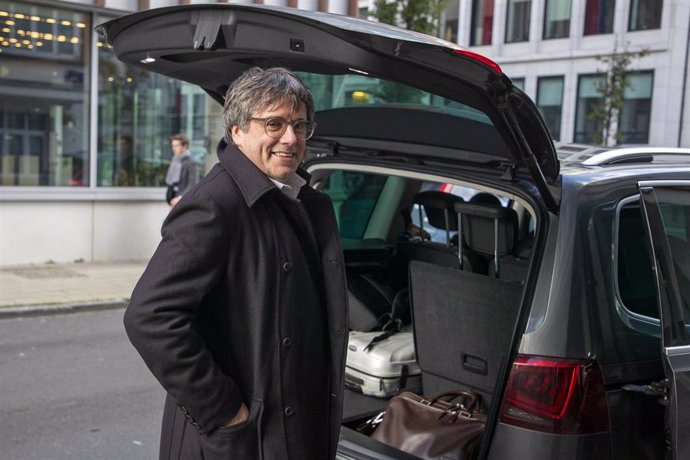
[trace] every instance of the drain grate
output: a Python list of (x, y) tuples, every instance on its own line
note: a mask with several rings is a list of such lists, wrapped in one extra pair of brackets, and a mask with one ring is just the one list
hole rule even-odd
[(6, 269), (0, 270), (1, 271), (8, 272), (21, 277), (29, 279), (63, 278), (85, 277), (87, 276), (83, 274), (65, 267), (57, 266), (42, 266), (38, 267), (25, 267)]

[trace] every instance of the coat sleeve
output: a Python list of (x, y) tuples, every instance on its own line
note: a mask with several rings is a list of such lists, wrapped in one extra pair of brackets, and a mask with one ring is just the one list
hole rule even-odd
[(242, 402), (241, 392), (233, 380), (221, 371), (196, 329), (194, 324), (203, 298), (218, 282), (226, 268), (227, 246), (232, 239), (228, 233), (229, 228), (222, 207), (204, 193), (194, 193), (173, 209), (163, 225), (161, 241), (133, 292), (124, 317), (124, 325), (130, 340), (156, 378), (187, 415), (202, 432), (209, 432), (226, 423), (236, 414)]

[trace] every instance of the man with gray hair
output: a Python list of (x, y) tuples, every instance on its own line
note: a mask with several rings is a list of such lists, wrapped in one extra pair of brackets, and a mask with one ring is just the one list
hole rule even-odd
[(344, 265), (331, 199), (308, 186), (309, 175), (301, 168), (307, 141), (314, 132), (314, 103), (310, 92), (299, 78), (284, 68), (251, 68), (234, 81), (226, 93), (224, 108), (225, 139), (218, 146), (219, 163), (174, 207), (164, 223), (161, 242), (134, 291), (123, 321), (131, 341), (168, 394), (164, 410), (160, 459), (334, 459), (342, 409), (342, 386), (348, 327)]

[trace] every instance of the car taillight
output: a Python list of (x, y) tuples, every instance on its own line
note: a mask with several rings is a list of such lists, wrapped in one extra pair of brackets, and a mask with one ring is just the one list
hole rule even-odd
[(463, 56), (467, 57), (482, 63), (490, 68), (499, 74), (503, 74), (501, 67), (497, 63), (486, 57), (482, 55), (467, 50), (461, 49), (456, 49), (451, 52), (456, 55)]
[(589, 360), (573, 360), (533, 356), (519, 355), (513, 364), (504, 396), (501, 411), (501, 422), (530, 429), (557, 434), (586, 434), (606, 431), (610, 429), (608, 409), (602, 372), (597, 362)]

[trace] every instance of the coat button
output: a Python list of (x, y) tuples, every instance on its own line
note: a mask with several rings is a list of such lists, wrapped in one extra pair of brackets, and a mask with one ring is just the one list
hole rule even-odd
[(292, 406), (287, 406), (284, 410), (284, 414), (288, 417), (292, 416), (294, 414), (294, 410)]
[(286, 347), (290, 347), (292, 344), (292, 340), (290, 337), (286, 337), (282, 340), (282, 344)]
[(291, 270), (292, 266), (290, 262), (284, 262), (282, 265), (282, 269), (284, 272), (288, 272)]

